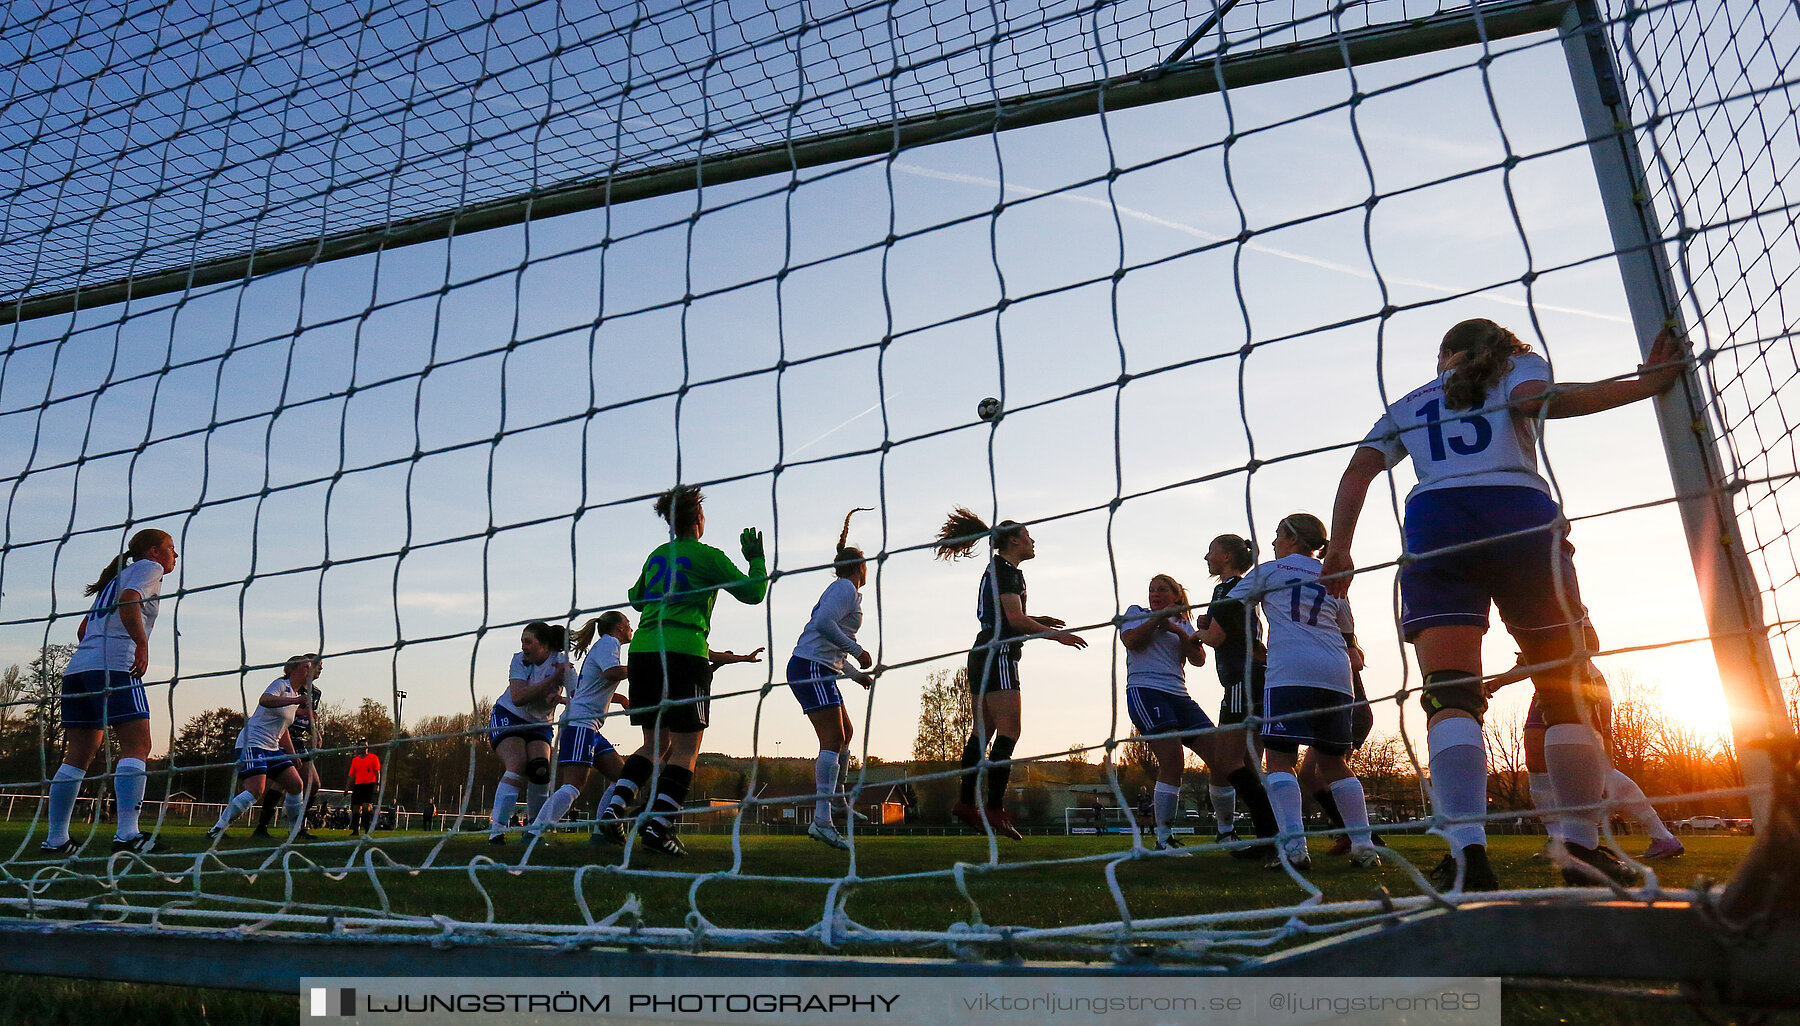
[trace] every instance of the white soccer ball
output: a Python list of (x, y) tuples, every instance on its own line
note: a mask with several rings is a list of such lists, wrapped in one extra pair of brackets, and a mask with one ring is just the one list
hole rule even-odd
[(981, 400), (978, 406), (977, 413), (979, 418), (984, 421), (996, 421), (1001, 415), (1001, 403), (997, 398), (988, 397)]

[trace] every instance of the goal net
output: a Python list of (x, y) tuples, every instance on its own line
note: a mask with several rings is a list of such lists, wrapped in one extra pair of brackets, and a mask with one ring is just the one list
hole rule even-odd
[[(1750, 842), (1729, 829), (1766, 813), (1774, 769), (1764, 740), (1792, 732), (1795, 444), (1784, 398), (1800, 370), (1785, 290), (1800, 263), (1788, 178), (1800, 156), (1793, 81), (1800, 17), (1786, 2), (1226, 2), (442, 3), (11, 6), (0, 17), (0, 313), (8, 333), (0, 366), (0, 665), (0, 913), (18, 925), (591, 946), (1268, 966), (1301, 944), (1464, 904), (1427, 881), (1446, 821), (1429, 799), (1418, 674), (1396, 627), (1400, 477), (1376, 484), (1360, 535), (1355, 589), (1374, 733), (1355, 760), (1386, 843), (1378, 872), (1326, 862), (1333, 826), (1309, 820), (1320, 872), (1268, 874), (1210, 842), (1226, 827), (1204, 769), (1187, 771), (1178, 849), (1158, 851), (1145, 810), (1155, 777), (1128, 715), (1119, 619), (1161, 573), (1206, 605), (1209, 539), (1240, 533), (1266, 557), (1276, 522), (1296, 510), (1328, 517), (1339, 473), (1385, 404), (1431, 376), (1443, 329), (1469, 316), (1507, 324), (1569, 382), (1628, 375), (1665, 317), (1693, 338), (1697, 366), (1670, 398), (1548, 428), (1544, 465), (1571, 523), (1605, 668), (1635, 726), (1616, 751), (1671, 824), (1704, 822), (1684, 864), (1643, 862), (1634, 901), (1687, 900), (1694, 875), (1730, 876)], [(626, 601), (646, 555), (669, 537), (651, 502), (677, 483), (704, 487), (711, 540), (736, 560), (739, 528), (765, 532), (770, 586), (762, 604), (718, 601), (710, 645), (759, 659), (718, 668), (695, 781), (677, 822), (686, 858), (590, 843), (598, 781), (548, 840), (487, 843), (499, 767), (486, 732), (527, 623), (576, 626)], [(75, 854), (47, 854), (50, 786), (65, 752), (60, 682), (97, 570), (149, 526), (175, 539), (144, 678), (153, 740), (142, 822), (166, 850), (110, 854), (116, 751), (102, 748), (74, 810)], [(968, 833), (951, 817), (969, 709), (954, 676), (974, 638), (978, 565), (934, 561), (933, 534), (955, 505), (1031, 528), (1030, 610), (1066, 620), (1088, 648), (1027, 644), (1008, 805), (1027, 839)], [(235, 733), (293, 654), (321, 655), (315, 763), (327, 791), (345, 791), (364, 742), (381, 758), (373, 836), (356, 831), (343, 794), (310, 813), (316, 842), (252, 837), (253, 811), (218, 842), (203, 832), (237, 791)], [(878, 670), (870, 689), (842, 682), (850, 728), (848, 853), (808, 840), (819, 737), (787, 685), (787, 658), (827, 583), (844, 514), (862, 506), (848, 538), (870, 556), (860, 635)], [(1508, 895), (1579, 905), (1622, 892), (1552, 888), (1517, 731), (1528, 694), (1499, 694), (1489, 721), (1490, 826)], [(1190, 692), (1211, 713), (1220, 698), (1212, 666), (1188, 669)], [(601, 730), (626, 755), (641, 735), (615, 712)], [(1491, 673), (1515, 658), (1498, 630), (1483, 655)]]

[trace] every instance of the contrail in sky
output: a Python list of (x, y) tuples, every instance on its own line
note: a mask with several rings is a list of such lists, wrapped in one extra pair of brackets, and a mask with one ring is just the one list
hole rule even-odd
[[(1059, 200), (1117, 210), (1120, 216), (1155, 225), (1205, 241), (1218, 242), (1230, 238), (1194, 226), (1114, 203), (1102, 198), (1066, 192), (1054, 195)], [(1365, 269), (1252, 242), (1246, 248), (1265, 254), (1370, 281), (1377, 281), (1376, 275)], [(1500, 304), (1582, 316), (1609, 322), (1630, 323), (1625, 317), (1538, 302), (1533, 303), (1484, 291), (1475, 297)], [(895, 163), (893, 169), (917, 177), (994, 188), (1002, 187), (997, 180), (969, 174), (941, 171), (914, 165)], [(1410, 278), (1383, 276), (1382, 280), (1392, 285), (1404, 285), (1446, 294), (1462, 293), (1462, 289)], [(1050, 190), (1007, 183), (1005, 191), (1029, 195), (1046, 195)]]
[[(865, 416), (881, 408), (882, 403), (878, 402), (835, 426), (811, 440), (793, 450), (791, 455), (795, 455), (814, 445)], [(886, 398), (886, 402), (891, 402), (898, 393), (889, 393)]]

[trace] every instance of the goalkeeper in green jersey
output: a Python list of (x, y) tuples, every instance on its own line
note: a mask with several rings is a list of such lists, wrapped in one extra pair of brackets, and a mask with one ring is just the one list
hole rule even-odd
[(747, 605), (763, 601), (768, 585), (761, 532), (749, 527), (739, 537), (748, 572), (740, 571), (725, 553), (700, 541), (706, 527), (702, 491), (693, 487), (678, 487), (658, 497), (655, 509), (670, 526), (672, 539), (652, 552), (627, 597), (642, 616), (628, 656), (630, 720), (643, 729), (643, 745), (627, 759), (600, 817), (602, 834), (617, 843), (623, 843), (626, 811), (654, 777), (658, 783), (638, 832), (649, 849), (668, 855), (686, 854), (670, 820), (683, 806), (707, 722), (713, 662), (708, 644), (712, 610), (721, 590)]

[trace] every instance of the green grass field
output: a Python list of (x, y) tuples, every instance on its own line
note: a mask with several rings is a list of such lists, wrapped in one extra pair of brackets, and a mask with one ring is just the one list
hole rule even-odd
[[(986, 924), (1036, 927), (1115, 921), (1120, 917), (1103, 875), (1109, 856), (1129, 850), (1128, 836), (1033, 836), (999, 845), (999, 862), (987, 866), (988, 842), (981, 836), (880, 836), (862, 837), (857, 850), (858, 885), (845, 908), (852, 921), (878, 929), (940, 929), (978, 914)], [(845, 874), (849, 856), (804, 837), (746, 835), (739, 875), (803, 879), (711, 880), (698, 891), (700, 911), (723, 928), (801, 929), (821, 919), (829, 880)], [(1294, 905), (1307, 895), (1284, 874), (1214, 852), (1129, 859), (1117, 868), (1119, 884), (1134, 920)], [(496, 920), (525, 923), (580, 923), (573, 890), (575, 869), (590, 863), (618, 866), (620, 849), (589, 845), (587, 834), (561, 834), (532, 854), (533, 870), (520, 876), (499, 865), (478, 869), (477, 876), (497, 901)], [(384, 886), (395, 912), (481, 921), (487, 914), (483, 896), (470, 880), (468, 864), (479, 856), (516, 861), (523, 850), (515, 837), (505, 848), (490, 847), (481, 834), (456, 837), (439, 853), (434, 867), (418, 874), (383, 873)], [(603, 917), (635, 894), (647, 926), (680, 927), (689, 911), (690, 879), (590, 872), (582, 882), (589, 909)], [(1329, 901), (1366, 899), (1383, 886), (1396, 898), (1419, 893), (1410, 878), (1395, 864), (1365, 871), (1324, 855), (1328, 843), (1315, 839), (1313, 881)], [(1698, 876), (1727, 880), (1750, 843), (1748, 837), (1688, 837), (1689, 852), (1660, 873), (1665, 887), (1686, 887)], [(1550, 864), (1534, 858), (1542, 836), (1495, 836), (1492, 847), (1495, 869), (1509, 887), (1552, 887), (1558, 880)], [(689, 857), (674, 859), (634, 852), (631, 868), (686, 874), (729, 873), (734, 862), (727, 835), (689, 835)], [(372, 908), (379, 902), (365, 874), (330, 881), (321, 869), (295, 866), (297, 899), (340, 908)], [(217, 894), (279, 901), (285, 883), (279, 870), (246, 879), (209, 867), (207, 891)], [(164, 835), (175, 852), (152, 858), (165, 871), (183, 871), (205, 842), (198, 828), (180, 828)], [(381, 835), (378, 847), (397, 862), (418, 865), (437, 841), (435, 835)], [(1435, 865), (1445, 849), (1436, 838), (1401, 834), (1388, 837), (1390, 845), (1423, 870)], [(342, 870), (353, 849), (339, 835), (297, 848), (327, 869)], [(218, 849), (228, 864), (250, 870), (261, 856), (240, 853), (253, 846), (247, 830), (238, 829)], [(95, 884), (76, 881), (51, 887), (42, 897), (85, 898), (97, 892)], [(968, 873), (970, 903), (943, 872), (958, 861), (981, 866)], [(103, 873), (105, 857), (74, 860), (71, 869)], [(0, 825), (0, 844), (16, 847), (22, 831)], [(24, 895), (18, 882), (0, 882), (0, 898)], [(126, 889), (150, 888), (150, 878), (125, 881)], [(1627, 838), (1627, 851), (1642, 850), (1642, 838)], [(164, 883), (153, 890), (186, 889)]]
[[(999, 862), (988, 865), (989, 845), (983, 836), (881, 836), (878, 832), (859, 839), (856, 869), (861, 882), (846, 906), (852, 920), (875, 929), (936, 929), (971, 920), (974, 911), (943, 872), (958, 861), (980, 866), (968, 874), (970, 896), (986, 924), (1040, 927), (1119, 919), (1103, 873), (1110, 856), (1129, 851), (1128, 836), (1040, 836), (999, 844)], [(802, 929), (821, 918), (829, 880), (845, 874), (849, 857), (804, 837), (745, 835), (738, 875), (788, 880), (711, 880), (698, 891), (701, 911), (720, 927)], [(1129, 859), (1116, 873), (1134, 919), (1275, 907), (1297, 903), (1307, 896), (1286, 875), (1215, 852)], [(579, 923), (573, 890), (575, 870), (589, 863), (618, 866), (620, 849), (588, 844), (588, 834), (559, 834), (532, 854), (533, 870), (519, 876), (503, 865), (480, 868), (476, 875), (497, 901), (496, 919), (503, 922)], [(433, 867), (415, 875), (385, 872), (382, 881), (395, 912), (481, 921), (487, 905), (467, 872), (471, 859), (518, 860), (524, 848), (517, 841), (495, 848), (475, 833), (454, 838), (438, 855)], [(583, 881), (584, 896), (596, 915), (605, 915), (634, 894), (642, 902), (645, 925), (680, 927), (689, 910), (690, 879), (590, 872)], [(373, 908), (379, 901), (364, 873), (328, 880), (323, 870), (341, 871), (354, 850), (339, 833), (296, 848), (324, 868), (294, 866), (298, 900), (341, 908)], [(1393, 864), (1365, 871), (1324, 855), (1328, 843), (1315, 838), (1313, 881), (1329, 901), (1364, 899), (1383, 886), (1396, 898), (1419, 892), (1405, 872)], [(1745, 837), (1687, 837), (1688, 853), (1659, 872), (1665, 887), (1687, 887), (1699, 876), (1728, 880), (1750, 843)], [(1558, 878), (1550, 864), (1535, 858), (1542, 836), (1494, 836), (1493, 863), (1504, 884), (1515, 887), (1555, 887)], [(684, 874), (730, 873), (734, 864), (729, 835), (688, 835), (689, 856), (677, 860), (635, 851), (630, 868)], [(285, 884), (278, 869), (247, 879), (211, 867), (206, 889), (215, 894), (279, 901)], [(173, 852), (152, 858), (159, 870), (182, 872), (206, 843), (198, 828), (179, 828), (164, 835)], [(377, 846), (396, 862), (418, 865), (438, 840), (434, 835), (383, 834)], [(267, 854), (266, 845), (239, 828), (219, 846), (226, 863), (249, 871)], [(1437, 838), (1396, 833), (1388, 843), (1422, 870), (1437, 864), (1445, 849)], [(42, 897), (88, 897), (98, 891), (93, 883), (75, 881), (51, 887)], [(105, 856), (69, 863), (77, 872), (104, 873)], [(21, 840), (20, 828), (0, 826), (0, 843), (9, 851)], [(126, 889), (170, 890), (141, 876), (123, 882)], [(24, 895), (18, 882), (0, 880), (0, 898)], [(1626, 838), (1627, 851), (1641, 850), (1642, 838)], [(22, 861), (13, 873), (28, 875)], [(91, 846), (105, 852), (104, 838)]]
[[(1117, 921), (1119, 914), (1105, 883), (1105, 861), (1068, 861), (1123, 852), (1130, 839), (1110, 836), (1041, 836), (1000, 845), (1001, 862), (969, 874), (969, 892), (984, 922), (995, 925), (1044, 926)], [(857, 844), (859, 885), (846, 906), (850, 918), (870, 928), (940, 930), (975, 914), (950, 879), (926, 875), (961, 861), (986, 863), (988, 843), (978, 836), (871, 836)], [(288, 1022), (295, 1013), (293, 998), (176, 988), (156, 988), (0, 977), (0, 1022), (92, 1022), (96, 1013), (140, 1004), (156, 1011), (133, 1022)], [(1118, 882), (1134, 919), (1266, 908), (1298, 903), (1306, 894), (1284, 874), (1212, 853), (1132, 859), (1118, 866)], [(619, 848), (590, 846), (585, 834), (565, 834), (534, 852), (532, 872), (517, 876), (501, 865), (479, 869), (476, 875), (496, 899), (498, 921), (578, 924), (573, 892), (575, 869), (588, 863), (619, 864)], [(469, 877), (468, 864), (477, 856), (518, 859), (522, 846), (490, 847), (480, 835), (454, 838), (438, 855), (437, 868), (414, 874), (383, 872), (382, 881), (395, 912), (483, 920), (487, 905)], [(701, 911), (719, 927), (802, 929), (820, 920), (828, 887), (823, 881), (724, 879), (702, 885), (697, 898)], [(589, 872), (582, 885), (593, 914), (603, 917), (635, 894), (648, 926), (680, 927), (689, 911), (690, 879)], [(835, 877), (845, 873), (849, 857), (801, 836), (745, 836), (740, 875)], [(1690, 1022), (1662, 1006), (1627, 1006), (1590, 998), (1508, 992), (1507, 1022), (1640, 1022), (1653, 1010), (1662, 1021)], [(1383, 886), (1397, 898), (1417, 891), (1397, 865), (1364, 871), (1324, 855), (1328, 843), (1315, 839), (1313, 880), (1328, 901), (1366, 899)], [(1659, 868), (1664, 887), (1688, 887), (1697, 876), (1728, 880), (1751, 842), (1748, 837), (1687, 837), (1688, 854)], [(364, 909), (377, 903), (370, 881), (360, 872), (332, 881), (323, 870), (295, 868), (296, 899), (317, 905)], [(1555, 872), (1535, 857), (1542, 836), (1492, 837), (1495, 868), (1509, 887), (1554, 887)], [(690, 835), (685, 860), (635, 854), (632, 867), (686, 873), (726, 873), (734, 862), (728, 835)], [(279, 871), (261, 873), (253, 880), (210, 869), (208, 893), (279, 901), (285, 883)], [(176, 851), (153, 861), (164, 872), (184, 870), (204, 844), (200, 831), (182, 828), (166, 836)], [(431, 851), (435, 836), (382, 835), (378, 846), (398, 862), (417, 864)], [(1433, 866), (1445, 850), (1435, 837), (1392, 835), (1389, 844), (1423, 870)], [(301, 849), (332, 871), (342, 870), (353, 849), (336, 834)], [(238, 829), (219, 848), (229, 865), (253, 867), (248, 830)], [(184, 887), (141, 877), (121, 882), (146, 903)], [(96, 883), (78, 880), (53, 885), (43, 897), (89, 897), (98, 892)], [(869, 953), (943, 957), (940, 947), (868, 949)], [(0, 824), (0, 841), (9, 852), (23, 837), (20, 827)], [(16, 878), (0, 882), (0, 897), (17, 898), (25, 892)], [(76, 859), (70, 868), (103, 873), (105, 859)], [(1627, 851), (1641, 851), (1643, 838), (1625, 838)], [(823, 947), (794, 945), (787, 950), (821, 952)], [(27, 865), (13, 863), (14, 875), (29, 876)]]

